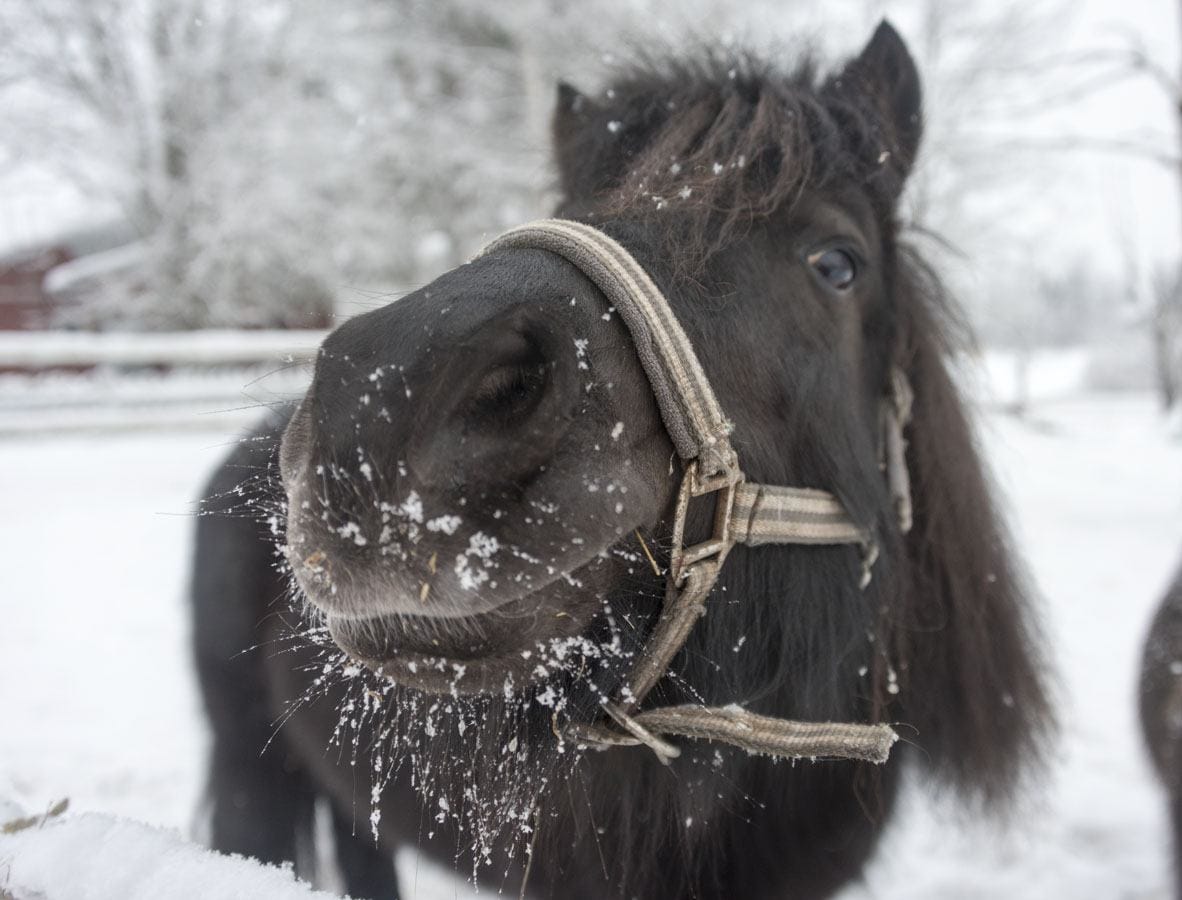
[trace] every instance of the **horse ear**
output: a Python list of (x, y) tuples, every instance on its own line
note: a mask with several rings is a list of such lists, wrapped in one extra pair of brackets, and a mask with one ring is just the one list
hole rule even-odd
[(885, 145), (881, 149), (891, 154), (904, 177), (909, 173), (915, 161), (922, 132), (922, 92), (918, 69), (901, 36), (888, 21), (883, 20), (859, 56), (850, 62), (836, 81), (835, 86), (839, 93), (858, 96), (870, 101)]
[(565, 80), (559, 80), (557, 87), (556, 117), (579, 112), (583, 104), (587, 102), (587, 98), (576, 88)]
[(551, 122), (551, 134), (561, 187), (565, 195), (570, 196), (578, 179), (573, 157), (580, 142), (580, 137), (585, 130), (588, 117), (593, 107), (592, 101), (567, 81), (559, 81), (557, 85), (556, 102)]

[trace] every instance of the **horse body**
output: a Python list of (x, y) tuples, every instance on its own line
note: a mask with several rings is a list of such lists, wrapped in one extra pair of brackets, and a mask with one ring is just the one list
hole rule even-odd
[(1180, 566), (1163, 597), (1148, 631), (1143, 648), (1139, 688), (1139, 710), (1142, 733), (1157, 775), (1167, 792), (1173, 843), (1175, 878), (1175, 896), (1182, 896), (1182, 566)]
[[(395, 893), (388, 857), (368, 843), (368, 750), (382, 785), (375, 822), (384, 851), (410, 843), (463, 867), (482, 868), (499, 888), (561, 897), (826, 897), (861, 871), (892, 808), (901, 763), (786, 763), (692, 740), (668, 767), (642, 747), (590, 752), (566, 735), (624, 683), (660, 612), (663, 555), (678, 478), (672, 446), (626, 330), (593, 283), (562, 259), (535, 249), (487, 254), (393, 304), (350, 320), (325, 341), (309, 393), (289, 420), (265, 429), (255, 458), (234, 461), (267, 470), (256, 506), (285, 510), (285, 556), (331, 641), (366, 666), (338, 665), (348, 678), (324, 679), (323, 647), (238, 659), (232, 676), (216, 662), (284, 631), (269, 546), (244, 523), (201, 520), (197, 567), (240, 575), (228, 585), (195, 584), (202, 683), (215, 726), (214, 845), (271, 859), (293, 858), (315, 794), (330, 796), (350, 891), (376, 897)], [(895, 206), (919, 145), (919, 80), (900, 38), (885, 24), (858, 58), (819, 86), (807, 67), (793, 75), (711, 62), (637, 71), (596, 102), (563, 86), (553, 128), (566, 216), (589, 221), (624, 245), (668, 296), (734, 426), (734, 442), (749, 478), (763, 483), (825, 487), (874, 535), (882, 553), (864, 587), (858, 547), (742, 547), (731, 552), (703, 617), (652, 698), (659, 703), (740, 704), (756, 713), (810, 721), (904, 722), (936, 771), (971, 795), (1003, 799), (1049, 718), (1020, 587), (945, 359), (950, 347), (943, 304), (925, 271), (898, 243)], [(914, 487), (914, 529), (904, 535), (880, 468), (880, 412), (893, 366), (917, 386), (908, 462)], [(323, 686), (319, 700), (295, 711), (263, 757), (244, 753), (311, 683)], [(710, 509), (692, 507), (688, 532), (709, 534)], [(344, 709), (352, 736), (325, 753)], [(242, 837), (286, 833), (263, 847)]]

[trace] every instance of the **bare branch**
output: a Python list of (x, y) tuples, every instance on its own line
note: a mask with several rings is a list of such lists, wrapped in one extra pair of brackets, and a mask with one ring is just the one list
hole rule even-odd
[(1092, 135), (1057, 135), (1053, 137), (996, 138), (996, 146), (999, 150), (1026, 153), (1068, 153), (1080, 151), (1136, 157), (1153, 162), (1175, 171), (1182, 169), (1182, 156), (1166, 151), (1152, 143), (1136, 139), (1114, 138)]

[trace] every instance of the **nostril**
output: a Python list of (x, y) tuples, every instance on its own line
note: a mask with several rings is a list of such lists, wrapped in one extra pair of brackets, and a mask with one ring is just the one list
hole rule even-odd
[(497, 365), (485, 373), (476, 385), (467, 405), (467, 416), (477, 423), (492, 426), (508, 426), (525, 419), (538, 405), (545, 394), (548, 381), (549, 366), (537, 359)]

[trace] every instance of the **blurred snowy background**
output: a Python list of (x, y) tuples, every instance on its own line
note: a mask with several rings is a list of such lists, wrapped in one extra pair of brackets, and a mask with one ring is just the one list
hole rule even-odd
[[(966, 383), (979, 400), (983, 440), (1028, 553), (1055, 658), (1065, 734), (1056, 764), (1010, 822), (977, 821), (917, 790), (882, 848), (864, 886), (847, 898), (1044, 898), (1170, 896), (1165, 804), (1145, 763), (1135, 723), (1135, 679), (1141, 637), (1182, 542), (1182, 4), (1170, 0), (38, 0), (0, 4), (0, 796), (32, 812), (68, 795), (73, 809), (130, 817), (193, 837), (206, 741), (189, 663), (185, 588), (194, 501), (202, 480), (262, 406), (298, 396), (308, 374), (300, 363), (328, 326), (394, 298), (464, 259), (499, 229), (548, 211), (552, 184), (545, 146), (558, 76), (591, 91), (634, 49), (691, 45), (697, 39), (754, 47), (788, 57), (809, 43), (824, 60), (856, 51), (885, 13), (904, 33), (927, 79), (928, 143), (907, 200), (916, 238), (953, 284), (981, 338), (981, 353), (963, 361)], [(40, 883), (49, 897), (223, 896), (173, 838), (125, 829), (122, 846), (103, 820), (77, 819), (44, 842), (0, 836), (0, 893), (10, 885)], [(53, 861), (102, 839), (116, 846), (138, 847), (116, 872), (72, 875)], [(434, 900), (467, 890), (411, 856), (402, 859), (406, 896)], [(164, 892), (135, 885), (154, 853), (174, 852), (186, 867)], [(223, 870), (221, 886), (258, 876)]]

